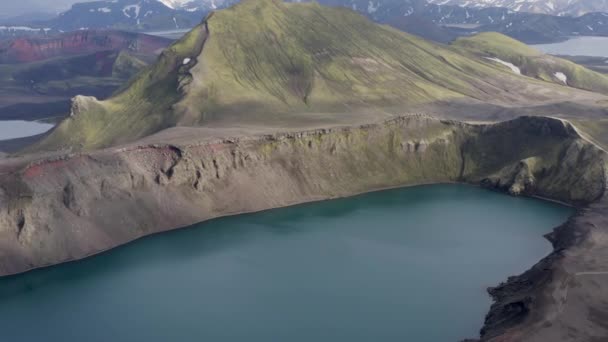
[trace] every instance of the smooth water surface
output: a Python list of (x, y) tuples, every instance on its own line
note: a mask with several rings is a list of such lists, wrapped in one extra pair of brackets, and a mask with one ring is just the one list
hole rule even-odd
[(533, 45), (531, 46), (545, 53), (557, 55), (580, 56), (608, 57), (608, 37), (580, 36), (582, 37), (574, 37), (566, 41), (557, 43)]
[(5, 140), (26, 137), (35, 135), (43, 133), (51, 129), (54, 125), (52, 124), (34, 121), (8, 120), (6, 121), (0, 121), (0, 140)]
[(557, 204), (533, 199), (517, 198), (463, 185), (435, 185), (385, 191), (344, 199), (315, 203), (210, 221), (187, 229), (150, 237), (92, 258), (0, 280), (0, 335), (3, 341), (108, 342), (159, 341), (306, 341), (451, 341), (476, 336), (491, 302), (485, 290), (530, 267), (550, 251), (550, 244), (541, 236), (565, 220), (574, 210)]
[(187, 28), (189, 29), (176, 29), (172, 30), (156, 31), (144, 32), (149, 35), (158, 36), (162, 37), (176, 40), (181, 38), (187, 33), (193, 29), (191, 28)]

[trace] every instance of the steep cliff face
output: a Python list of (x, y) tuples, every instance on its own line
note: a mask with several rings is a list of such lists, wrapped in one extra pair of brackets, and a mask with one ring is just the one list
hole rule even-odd
[(127, 50), (141, 53), (150, 54), (169, 46), (170, 40), (159, 37), (136, 33), (108, 30), (83, 30), (61, 34), (54, 37), (32, 38), (17, 38), (0, 42), (0, 63), (23, 63), (39, 61), (56, 57), (90, 54), (101, 51), (114, 51)]
[[(579, 138), (568, 123), (548, 118), (523, 118), (508, 123), (486, 126), (477, 126), (413, 116), (394, 119), (381, 124), (209, 141), (197, 144), (161, 145), (138, 145), (27, 163), (8, 159), (0, 166), (4, 173), (0, 181), (0, 201), (5, 204), (0, 210), (0, 274), (8, 274), (79, 258), (111, 248), (148, 234), (188, 225), (215, 217), (343, 196), (390, 187), (429, 183), (466, 181), (513, 189), (513, 193), (539, 194), (570, 202), (589, 202), (602, 194), (603, 174), (604, 154)], [(509, 172), (521, 164), (531, 165), (530, 160), (536, 160), (533, 166)], [(504, 145), (504, 139), (517, 143)]]
[(538, 117), (522, 117), (517, 119), (486, 126), (466, 143), (463, 179), (472, 183), (477, 183), (516, 195), (520, 194), (541, 196), (577, 205), (584, 205), (595, 201), (603, 195), (606, 182), (604, 152), (594, 145), (584, 140), (569, 122), (557, 119)]

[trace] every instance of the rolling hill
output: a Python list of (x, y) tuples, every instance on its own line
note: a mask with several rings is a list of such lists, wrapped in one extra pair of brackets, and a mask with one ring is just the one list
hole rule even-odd
[(608, 77), (567, 60), (544, 54), (537, 50), (511, 38), (497, 33), (489, 32), (466, 38), (460, 38), (454, 42), (453, 46), (472, 53), (500, 64), (510, 63), (524, 75), (545, 81), (600, 93), (608, 94)]
[[(464, 99), (511, 104), (520, 101), (540, 101), (549, 99), (563, 91), (564, 87), (513, 74), (503, 66), (489, 61), (461, 48), (436, 45), (389, 27), (375, 24), (349, 9), (324, 7), (316, 3), (285, 3), (274, 0), (248, 0), (228, 9), (216, 12), (179, 41), (163, 52), (156, 64), (143, 72), (121, 92), (104, 102), (90, 97), (77, 97), (70, 116), (36, 147), (44, 149), (92, 149), (130, 141), (149, 135), (169, 127), (206, 125), (218, 121), (254, 122), (261, 123), (276, 118), (286, 120), (303, 113), (331, 113), (345, 115), (359, 109), (411, 106), (445, 100)], [(608, 79), (601, 79), (598, 88), (608, 87)]]

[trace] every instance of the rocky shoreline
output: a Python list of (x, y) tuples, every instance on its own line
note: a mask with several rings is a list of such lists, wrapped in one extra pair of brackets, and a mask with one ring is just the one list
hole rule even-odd
[[(598, 201), (578, 208), (577, 212), (566, 222), (545, 236), (553, 244), (553, 252), (521, 275), (509, 277), (507, 281), (487, 290), (494, 300), (480, 333), (481, 339), (477, 341), (603, 341), (608, 335), (608, 325), (606, 321), (606, 312), (605, 294), (593, 291), (588, 285), (576, 282), (577, 276), (596, 276), (593, 286), (606, 283), (608, 273), (601, 260), (606, 254), (605, 243), (600, 243), (608, 236), (604, 226), (608, 213), (608, 202), (603, 195)], [(583, 317), (591, 312), (596, 312), (596, 317), (583, 318), (584, 325), (574, 317), (578, 316)], [(575, 298), (568, 290), (574, 287), (579, 287)], [(572, 309), (568, 306), (579, 307)], [(587, 300), (580, 300), (581, 296)]]
[(602, 202), (606, 181), (604, 152), (580, 137), (572, 125), (562, 120), (538, 117), (524, 117), (498, 124), (472, 125), (420, 116), (397, 117), (379, 124), (232, 138), (182, 142), (171, 145), (149, 142), (93, 152), (51, 157), (27, 156), (0, 160), (0, 254), (0, 275), (6, 275), (77, 259), (101, 252), (144, 236), (189, 225), (216, 217), (256, 211), (318, 200), (335, 198), (392, 187), (430, 183), (459, 182), (478, 184), (514, 194), (538, 196), (573, 204), (581, 208), (579, 214), (551, 235), (556, 251), (524, 274), (490, 290), (495, 300), (481, 333), (483, 340), (506, 341), (527, 329), (533, 329), (552, 304), (550, 290), (571, 273), (565, 265), (573, 253), (595, 235), (586, 233), (589, 213), (603, 217), (603, 209), (590, 210), (587, 204)]

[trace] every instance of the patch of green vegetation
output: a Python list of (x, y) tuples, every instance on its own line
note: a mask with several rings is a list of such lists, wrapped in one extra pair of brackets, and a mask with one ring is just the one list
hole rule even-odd
[(129, 52), (125, 51), (121, 51), (116, 58), (112, 68), (112, 76), (119, 78), (127, 79), (138, 73), (140, 71), (144, 69), (148, 64), (147, 62), (135, 55)]
[(500, 57), (505, 58), (505, 60), (511, 61), (523, 57), (531, 57), (543, 55), (541, 52), (519, 41), (502, 34), (495, 32), (484, 32), (473, 36), (460, 38), (453, 42), (451, 46), (462, 48), (488, 56)]
[(153, 133), (161, 129), (175, 125), (177, 121), (172, 114), (171, 106), (177, 102), (182, 96), (180, 85), (181, 77), (185, 75), (183, 61), (187, 58), (195, 57), (200, 52), (205, 36), (204, 26), (198, 26), (164, 51), (155, 64), (145, 69), (135, 77), (121, 90), (108, 100), (101, 101), (88, 97), (78, 97), (75, 101), (75, 107), (71, 116), (65, 120), (55, 129), (51, 135), (41, 142), (41, 146), (65, 147), (79, 149), (93, 148), (103, 146), (116, 141), (124, 141), (143, 136)]
[[(164, 52), (155, 65), (144, 71), (117, 95), (107, 101), (81, 100), (91, 102), (64, 123), (42, 143), (43, 148), (72, 147), (95, 148), (135, 139), (174, 125), (198, 125), (226, 115), (253, 116), (275, 113), (326, 111), (340, 112), (350, 111), (353, 107), (419, 103), (441, 99), (461, 97), (474, 94), (474, 78), (495, 73), (494, 69), (481, 63), (472, 62), (457, 53), (387, 27), (376, 25), (350, 10), (335, 8), (325, 8), (315, 3), (287, 4), (277, 0), (247, 0), (231, 8), (217, 12), (207, 20), (211, 37), (206, 41), (205, 24), (200, 25)], [(198, 61), (192, 69), (181, 64), (186, 58)], [(464, 68), (477, 71), (471, 75)]]
[[(183, 103), (186, 108), (201, 108), (203, 114), (186, 124), (195, 124), (240, 110), (245, 104), (249, 112), (346, 111), (353, 107), (421, 103), (441, 99), (461, 97), (474, 94), (473, 80), (476, 76), (464, 72), (461, 67), (468, 65), (486, 75), (495, 72), (481, 63), (474, 63), (447, 49), (388, 27), (377, 25), (348, 9), (323, 7), (316, 3), (286, 4), (279, 1), (264, 0), (260, 1), (246, 1), (230, 9), (217, 12), (208, 22), (211, 34), (200, 59), (201, 64), (193, 70), (194, 77), (201, 79), (200, 86), (192, 90)], [(210, 101), (214, 104), (213, 111), (203, 109)], [(454, 64), (446, 64), (448, 59)]]
[[(543, 54), (539, 51), (516, 40), (501, 34), (493, 32), (488, 32), (469, 37), (458, 39), (451, 45), (463, 53), (471, 53), (484, 57), (494, 57), (513, 64), (521, 69), (522, 74), (548, 82), (569, 86), (601, 93), (608, 94), (608, 76), (591, 70), (567, 60)], [(560, 72), (566, 77), (566, 82), (559, 77)]]
[(107, 89), (108, 94), (112, 94), (112, 90), (119, 88), (124, 82), (124, 78), (110, 77), (79, 76), (72, 78), (60, 80), (53, 80), (36, 84), (32, 87), (37, 93), (45, 95), (69, 94), (88, 93), (99, 92)]
[[(472, 48), (465, 48), (465, 41), (460, 41), (453, 47), (437, 45), (387, 26), (377, 25), (349, 9), (324, 7), (316, 3), (287, 3), (277, 0), (245, 0), (237, 5), (214, 13), (192, 31), (165, 51), (155, 64), (141, 73), (120, 92), (108, 100), (100, 102), (92, 99), (80, 99), (87, 103), (36, 148), (51, 149), (66, 147), (90, 149), (131, 141), (175, 125), (203, 125), (216, 120), (244, 121), (254, 119), (261, 123), (279, 116), (288, 118), (295, 113), (347, 113), (357, 109), (414, 105), (436, 101), (470, 97), (483, 100), (504, 90), (498, 87), (506, 73), (498, 66), (471, 54)], [(515, 56), (534, 57), (536, 53), (519, 43), (504, 37), (499, 39), (505, 51), (520, 51)], [(482, 45), (492, 48), (492, 36), (481, 36)], [(513, 80), (522, 84), (533, 80), (513, 76)], [(591, 79), (585, 74), (577, 77), (574, 69), (572, 79)]]
[(598, 119), (594, 118), (592, 119), (580, 118), (579, 120), (570, 120), (577, 128), (586, 138), (602, 148), (606, 150), (608, 149), (608, 119)]
[(587, 203), (595, 200), (604, 190), (604, 182), (597, 182), (604, 179), (605, 160), (603, 156), (604, 152), (595, 146), (580, 138), (579, 132), (569, 122), (545, 117), (521, 117), (511, 121), (502, 122), (481, 128), (476, 127), (471, 138), (463, 147), (464, 164), (463, 175), (464, 180), (506, 190), (515, 194), (532, 191), (537, 195), (553, 198), (559, 198), (572, 203)]

